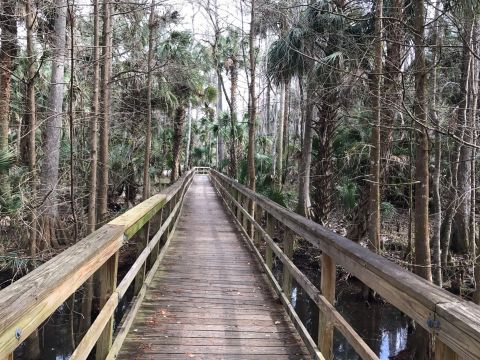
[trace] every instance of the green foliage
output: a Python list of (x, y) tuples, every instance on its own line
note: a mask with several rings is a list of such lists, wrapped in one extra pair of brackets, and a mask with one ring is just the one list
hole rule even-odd
[(347, 180), (341, 184), (336, 186), (337, 195), (339, 200), (341, 204), (347, 211), (351, 211), (357, 206), (359, 194), (358, 191), (358, 185), (351, 181)]
[(395, 206), (391, 203), (387, 201), (385, 202), (383, 202), (380, 204), (381, 214), (384, 219), (391, 219), (398, 214), (398, 212)]
[(288, 81), (293, 77), (297, 75), (301, 76), (305, 72), (306, 62), (303, 53), (303, 43), (304, 31), (298, 27), (294, 27), (288, 32), (286, 36), (278, 39), (273, 42), (268, 51), (267, 60), (267, 71), (268, 75), (277, 85)]
[(13, 164), (15, 159), (15, 155), (11, 152), (7, 150), (0, 150), (0, 172), (5, 172), (7, 171), (11, 168)]

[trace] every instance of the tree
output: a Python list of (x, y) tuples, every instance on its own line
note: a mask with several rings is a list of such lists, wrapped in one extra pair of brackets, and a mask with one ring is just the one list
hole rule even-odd
[[(27, 53), (28, 61), (26, 75), (26, 90), (25, 113), (25, 118), (21, 133), (22, 137), (21, 152), (22, 158), (22, 162), (27, 166), (30, 173), (30, 182), (31, 190), (30, 197), (32, 205), (36, 205), (37, 177), (37, 170), (36, 166), (37, 156), (35, 139), (37, 122), (36, 115), (35, 79), (37, 73), (35, 68), (36, 60), (34, 48), (34, 30), (36, 14), (35, 9), (31, 0), (26, 0), (26, 9), (25, 21), (27, 36)], [(30, 239), (30, 256), (35, 257), (37, 252), (37, 225), (36, 212), (32, 207), (29, 218), (31, 224)]]
[(88, 230), (91, 234), (95, 230), (97, 223), (96, 209), (97, 193), (98, 151), (98, 125), (100, 110), (100, 26), (100, 19), (99, 0), (94, 0), (93, 13), (94, 18), (93, 23), (93, 91), (92, 98), (90, 128), (90, 155), (89, 192), (88, 215)]
[(381, 90), (382, 84), (381, 77), (383, 66), (382, 62), (383, 52), (383, 40), (382, 36), (383, 32), (383, 24), (382, 20), (383, 16), (383, 0), (376, 1), (375, 15), (374, 62), (372, 86), (372, 104), (373, 124), (372, 133), (371, 166), (370, 201), (370, 209), (369, 236), (370, 244), (378, 253), (380, 250), (380, 238), (381, 228), (380, 205), (381, 201), (380, 196), (381, 166), (380, 167), (381, 157), (381, 137), (380, 133), (381, 125)]
[[(249, 44), (249, 64), (250, 72), (248, 118), (248, 148), (247, 157), (248, 179), (248, 187), (255, 192), (256, 185), (255, 172), (255, 135), (257, 104), (256, 91), (256, 66), (255, 43), (255, 34), (254, 30), (255, 16), (256, 9), (255, 8), (256, 0), (251, 0), (250, 19)], [(252, 216), (254, 215), (254, 205), (252, 202), (249, 206), (249, 211)]]
[(58, 193), (59, 171), (60, 143), (63, 121), (64, 77), (64, 72), (66, 45), (66, 26), (67, 6), (65, 0), (55, 0), (55, 15), (52, 66), (47, 116), (43, 131), (43, 146), (44, 154), (40, 174), (40, 180), (39, 195), (42, 200), (40, 211), (41, 212), (39, 221), (42, 235), (43, 245), (47, 247), (52, 246), (58, 246), (58, 243), (56, 231), (58, 219)]
[[(17, 52), (17, 24), (15, 14), (16, 6), (17, 2), (13, 0), (7, 0), (2, 2), (0, 20), (0, 28), (1, 32), (0, 39), (1, 44), (0, 49), (0, 152), (7, 152), (9, 149), (8, 139), (10, 119), (10, 110), (12, 90), (12, 76), (15, 64), (15, 59)], [(8, 173), (0, 172), (0, 196), (3, 203), (8, 203), (10, 199), (10, 187)]]
[[(414, 119), (416, 124), (417, 142), (415, 176), (416, 183), (415, 188), (415, 261), (414, 272), (428, 281), (432, 281), (430, 250), (429, 225), (429, 147), (429, 140), (427, 130), (427, 109), (428, 107), (426, 95), (428, 70), (426, 66), (425, 57), (424, 37), (425, 27), (424, 19), (425, 13), (424, 0), (414, 0), (413, 4), (414, 8), (414, 31), (413, 36), (415, 51), (414, 69), (415, 77)], [(418, 359), (428, 359), (430, 350), (429, 347), (429, 334), (421, 327), (417, 327), (417, 345), (415, 356)]]
[(103, 33), (101, 41), (102, 52), (101, 73), (101, 101), (100, 105), (101, 113), (99, 150), (98, 169), (97, 204), (97, 223), (102, 224), (107, 220), (108, 212), (108, 185), (109, 136), (110, 114), (110, 86), (112, 62), (112, 38), (113, 40), (112, 27), (111, 4), (110, 0), (103, 0)]
[(154, 19), (155, 11), (155, 0), (152, 0), (151, 4), (149, 20), (148, 52), (147, 61), (147, 119), (146, 138), (144, 162), (143, 189), (143, 199), (146, 200), (149, 196), (150, 190), (150, 175), (149, 175), (151, 151), (152, 123), (152, 76), (153, 78), (152, 69), (152, 65), (154, 50), (154, 33), (156, 26)]

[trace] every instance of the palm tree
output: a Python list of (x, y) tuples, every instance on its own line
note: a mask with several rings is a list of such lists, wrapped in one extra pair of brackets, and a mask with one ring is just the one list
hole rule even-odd
[(205, 77), (200, 58), (203, 58), (204, 53), (204, 49), (194, 43), (190, 33), (186, 32), (172, 32), (169, 37), (162, 45), (160, 51), (159, 58), (167, 62), (163, 72), (170, 75), (166, 78), (166, 85), (174, 98), (176, 99), (176, 107), (170, 110), (173, 126), (172, 163), (171, 182), (175, 181), (180, 175), (180, 165), (181, 149), (183, 141), (183, 130), (187, 109), (190, 105), (195, 106), (203, 101), (208, 104), (214, 100), (217, 94), (215, 89), (211, 87), (204, 87)]
[(243, 56), (241, 52), (242, 40), (238, 31), (231, 28), (227, 30), (228, 35), (219, 37), (217, 43), (217, 53), (214, 55), (219, 63), (223, 62), (223, 66), (230, 81), (230, 93), (226, 91), (220, 70), (218, 74), (224, 94), (228, 104), (230, 112), (230, 121), (229, 168), (229, 175), (235, 178), (237, 175), (237, 169), (239, 146), (235, 132), (237, 121), (237, 106), (238, 84), (239, 69), (243, 66)]

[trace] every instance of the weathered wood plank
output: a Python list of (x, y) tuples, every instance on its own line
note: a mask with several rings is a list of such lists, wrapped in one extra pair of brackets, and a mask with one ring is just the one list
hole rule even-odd
[[(197, 176), (186, 197), (185, 207), (165, 256), (146, 293), (142, 304), (118, 355), (118, 359), (145, 358), (170, 358), (190, 352), (200, 359), (203, 353), (209, 360), (218, 355), (222, 358), (256, 354), (275, 357), (281, 359), (283, 355), (305, 357), (306, 349), (288, 318), (282, 305), (277, 301), (263, 278), (261, 268), (227, 214), (207, 178)], [(203, 220), (198, 221), (200, 212)], [(153, 352), (145, 351), (149, 347)]]
[[(105, 261), (118, 251), (122, 244), (124, 228), (122, 226), (107, 224), (48, 262), (39, 267), (26, 276), (1, 291), (0, 300), (0, 358), (7, 357), (23, 341), (69, 297), (79, 287), (102, 266)], [(17, 339), (16, 334), (21, 334)]]
[[(118, 267), (118, 251), (100, 268), (95, 277), (96, 286), (98, 286), (96, 293), (96, 295), (99, 299), (99, 305), (101, 310), (100, 315), (105, 314), (100, 320), (98, 318), (95, 322), (103, 325), (99, 332), (100, 334), (96, 343), (96, 359), (104, 359), (110, 350), (113, 340), (113, 320), (112, 315), (115, 308), (118, 303), (118, 296), (112, 297), (116, 287)], [(109, 308), (105, 308), (107, 305), (112, 306), (111, 313), (107, 314)], [(85, 357), (79, 357), (82, 358), (86, 358), (89, 354), (84, 352)], [(85, 349), (87, 349), (87, 343)]]

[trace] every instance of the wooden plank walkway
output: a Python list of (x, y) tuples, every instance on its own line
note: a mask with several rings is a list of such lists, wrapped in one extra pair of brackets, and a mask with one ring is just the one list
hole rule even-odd
[(217, 195), (207, 176), (197, 175), (187, 193), (183, 210), (177, 229), (165, 257), (154, 278), (119, 354), (119, 359), (225, 359), (309, 359), (310, 357), (280, 302), (271, 288), (257, 261)]

